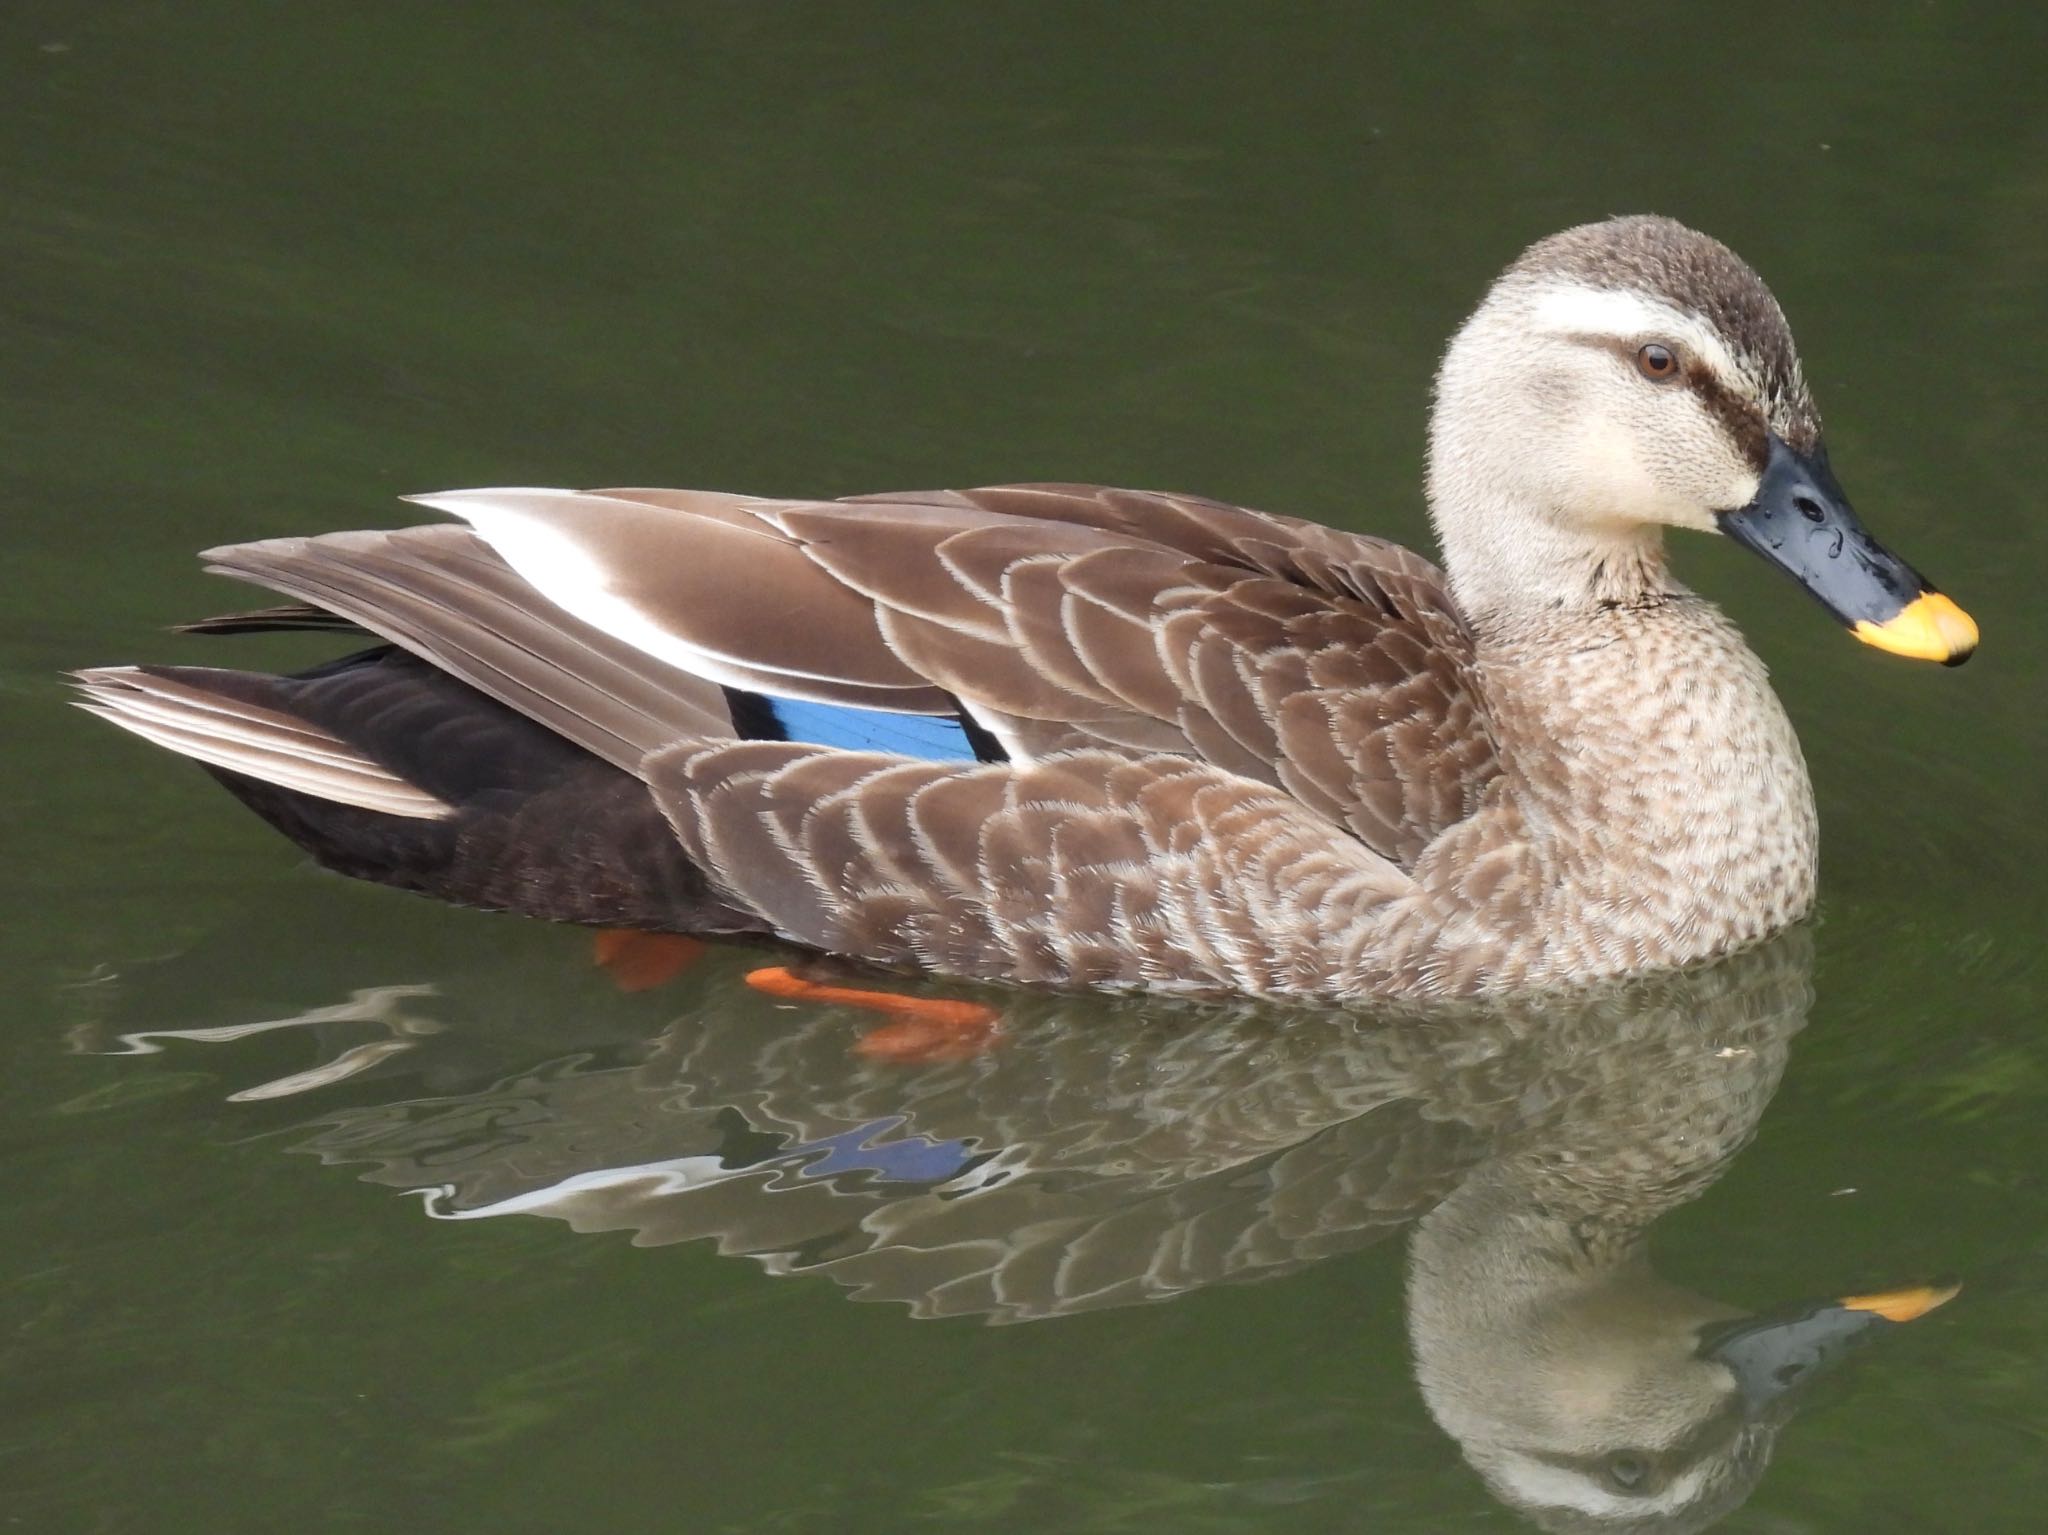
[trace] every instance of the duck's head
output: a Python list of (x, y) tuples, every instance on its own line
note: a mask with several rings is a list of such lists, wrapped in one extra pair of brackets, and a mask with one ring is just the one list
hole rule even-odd
[(1682, 1535), (1715, 1524), (1748, 1497), (1768, 1462), (1778, 1436), (1813, 1383), (1868, 1340), (1938, 1308), (1956, 1293), (1954, 1286), (1920, 1287), (1794, 1305), (1748, 1317), (1632, 1267), (1576, 1293), (1566, 1292), (1518, 1316), (1515, 1326), (1484, 1328), (1454, 1339), (1417, 1338), (1419, 1375), (1431, 1409), (1497, 1496), (1547, 1532)]
[(1669, 219), (1636, 215), (1566, 230), (1531, 247), (1502, 275), (1451, 344), (1440, 373), (1431, 442), (1430, 496), (1455, 588), (1475, 616), (1654, 596), (1662, 583), (1661, 530), (1665, 526), (1723, 532), (1788, 572), (1861, 640), (1898, 654), (1959, 664), (1977, 645), (1977, 628), (1962, 610), (1863, 529), (1830, 468), (1817, 414), (1783, 312), (1756, 273), (1722, 244)]

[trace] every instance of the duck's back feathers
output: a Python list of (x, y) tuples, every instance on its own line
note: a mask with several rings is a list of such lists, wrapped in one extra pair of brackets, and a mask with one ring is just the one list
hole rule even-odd
[(1018, 738), (1027, 755), (1086, 745), (1188, 755), (1282, 790), (1404, 866), (1435, 834), (1466, 816), (1499, 764), (1472, 670), (1473, 640), (1436, 567), (1399, 545), (1199, 498), (1089, 486), (1035, 485), (927, 493), (805, 507), (774, 516), (820, 560), (876, 600), (892, 639), (1002, 736)]
[[(1464, 817), (1499, 766), (1471, 670), (1472, 639), (1434, 566), (1396, 545), (1190, 497), (1073, 486), (1014, 486), (964, 492), (917, 492), (839, 502), (787, 502), (678, 491), (471, 491), (422, 499), (468, 520), (556, 631), (573, 626), (640, 653), (630, 667), (786, 699), (941, 717), (960, 710), (1017, 761), (1080, 749), (1191, 757), (1284, 791), (1383, 855), (1405, 864), (1437, 833)], [(522, 709), (500, 679), (472, 670), (467, 679)], [(356, 561), (356, 549), (312, 539), (308, 552)], [(269, 582), (272, 577), (230, 549), (221, 563)], [(463, 596), (436, 589), (440, 608), (461, 623)], [(404, 645), (417, 642), (373, 614), (364, 621)], [(551, 670), (581, 662), (545, 649)]]
[(1069, 983), (1321, 990), (1326, 928), (1414, 891), (1404, 869), (1430, 840), (1468, 815), (1499, 766), (1472, 670), (1472, 638), (1433, 566), (1398, 546), (1194, 498), (1073, 486), (1019, 486), (806, 503), (676, 491), (475, 491), (423, 498), (471, 523), (257, 542), (209, 551), (210, 568), (282, 591), (300, 603), (201, 623), (201, 632), (356, 627), (395, 646), (293, 678), (154, 670), (152, 689), (182, 689), (198, 715), (230, 696), (325, 750), (325, 778), (152, 735), (208, 763), (236, 793), (331, 867), (463, 902), (587, 922), (721, 932), (769, 931), (814, 947), (959, 973)]

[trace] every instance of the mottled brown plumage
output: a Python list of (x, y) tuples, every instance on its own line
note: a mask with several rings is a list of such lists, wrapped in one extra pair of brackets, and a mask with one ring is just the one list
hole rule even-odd
[[(1433, 427), (1430, 494), (1449, 574), (1390, 542), (1191, 496), (1048, 483), (805, 502), (686, 490), (471, 490), (420, 499), (471, 524), (275, 540), (212, 551), (212, 566), (309, 604), (212, 622), (220, 632), (346, 620), (462, 684), (434, 695), (453, 725), (470, 705), (524, 721), (607, 767), (617, 827), (558, 873), (503, 840), (532, 834), (483, 765), (422, 771), (416, 734), (356, 713), (340, 735), (322, 710), (329, 674), (222, 685), (235, 704), (205, 707), (201, 674), (116, 668), (83, 675), (93, 708), (203, 762), (327, 863), (373, 877), (406, 818), (419, 842), (395, 882), (460, 900), (582, 920), (766, 935), (878, 962), (1017, 982), (1355, 998), (1455, 996), (1581, 982), (1688, 963), (1761, 939), (1807, 911), (1815, 889), (1815, 812), (1797, 744), (1758, 663), (1726, 620), (1667, 574), (1661, 526), (1713, 527), (1761, 492), (1760, 444), (1815, 443), (1818, 426), (1776, 301), (1732, 252), (1667, 220), (1625, 218), (1542, 241), (1504, 274), (1447, 354)], [(934, 761), (790, 740), (768, 700), (963, 719), (985, 761)], [(637, 891), (630, 849), (652, 806), (673, 839)], [(1641, 335), (1680, 355), (1682, 387), (1664, 388), (1633, 363)], [(281, 779), (294, 717), (325, 731)], [(552, 768), (527, 793), (564, 793)], [(513, 883), (463, 870), (519, 868)], [(580, 909), (580, 880), (606, 893)]]

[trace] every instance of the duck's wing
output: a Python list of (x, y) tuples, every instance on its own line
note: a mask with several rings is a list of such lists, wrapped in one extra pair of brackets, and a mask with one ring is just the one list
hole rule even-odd
[(1081, 748), (1187, 756), (1279, 789), (1404, 867), (1438, 832), (1464, 818), (1499, 767), (1485, 709), (1473, 676), (1471, 635), (1434, 566), (1394, 544), (1198, 498), (1086, 486), (1025, 485), (802, 503), (658, 489), (462, 491), (418, 499), (457, 516), (553, 609), (674, 669), (728, 688), (826, 704), (913, 713), (964, 711), (1018, 762)]
[(442, 525), (381, 532), (369, 531), (264, 540), (205, 551), (208, 569), (298, 597), (306, 604), (224, 616), (184, 627), (200, 633), (234, 633), (281, 628), (361, 628), (418, 655), (442, 670), (620, 768), (635, 772), (649, 754), (685, 738), (732, 734), (727, 706), (717, 685), (682, 670), (548, 602), (466, 527)]
[[(932, 549), (922, 569), (856, 550), (821, 552), (893, 611), (914, 615), (919, 594), (948, 577), (1002, 623), (1003, 632), (986, 652), (953, 656), (950, 675), (975, 682), (975, 709), (1010, 713), (1020, 731), (1042, 730), (1046, 712), (1033, 683), (1055, 678), (1073, 693), (1076, 721), (1089, 721), (1088, 701), (1106, 705), (1094, 727), (1109, 744), (1132, 712), (1175, 733), (1190, 755), (1282, 789), (1404, 867), (1436, 833), (1464, 818), (1497, 768), (1492, 732), (1472, 671), (1473, 639), (1440, 571), (1420, 556), (1394, 543), (1198, 497), (1080, 485), (1022, 485), (886, 498), (956, 516), (970, 525)], [(947, 617), (927, 612), (917, 638), (940, 646)], [(809, 520), (823, 545), (853, 512)], [(976, 528), (979, 518), (1025, 519), (1027, 529)]]

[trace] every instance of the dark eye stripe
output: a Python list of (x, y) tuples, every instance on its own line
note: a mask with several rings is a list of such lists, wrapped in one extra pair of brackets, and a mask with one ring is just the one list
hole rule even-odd
[(1768, 459), (1768, 431), (1759, 409), (1752, 403), (1739, 396), (1706, 367), (1696, 365), (1687, 369), (1684, 383), (1720, 421), (1754, 468), (1761, 472)]
[[(1682, 386), (1694, 393), (1729, 433), (1752, 466), (1760, 472), (1768, 459), (1768, 430), (1759, 410), (1722, 382), (1718, 375), (1697, 359), (1681, 354), (1683, 367)], [(1581, 333), (1568, 339), (1613, 353), (1633, 370), (1637, 367), (1636, 357), (1640, 344), (1602, 335)]]

